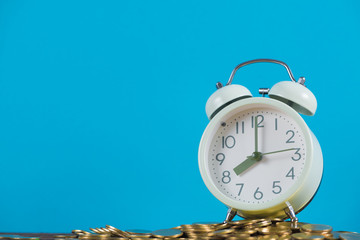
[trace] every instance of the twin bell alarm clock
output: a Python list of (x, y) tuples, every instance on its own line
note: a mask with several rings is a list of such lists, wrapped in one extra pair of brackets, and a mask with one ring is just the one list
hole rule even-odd
[[(237, 215), (247, 219), (264, 218), (290, 218), (293, 222), (297, 221), (296, 214), (302, 210), (312, 200), (321, 182), (323, 170), (323, 161), (321, 149), (318, 141), (303, 119), (300, 114), (311, 116), (315, 114), (317, 103), (315, 96), (305, 85), (305, 78), (301, 77), (296, 81), (289, 67), (283, 62), (271, 59), (257, 59), (242, 63), (235, 67), (226, 85), (217, 82), (217, 90), (211, 95), (206, 104), (206, 113), (210, 121), (202, 136), (199, 148), (198, 156), (200, 172), (205, 185), (214, 196), (229, 208), (225, 221), (230, 221)], [(253, 97), (249, 90), (241, 85), (231, 84), (237, 69), (250, 64), (263, 62), (280, 64), (285, 67), (292, 81), (282, 81), (277, 83), (270, 89), (260, 88), (261, 97)]]

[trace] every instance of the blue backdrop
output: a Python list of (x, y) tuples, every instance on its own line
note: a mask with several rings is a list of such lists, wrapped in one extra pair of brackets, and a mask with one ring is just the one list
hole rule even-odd
[[(335, 230), (359, 231), (359, 178), (360, 158), (357, 154), (359, 147), (358, 106), (360, 38), (360, 5), (358, 1), (115, 1), (29, 1), (1, 0), (0, 8), (0, 231), (39, 232), (69, 232), (73, 229), (86, 229), (110, 224), (123, 229), (158, 229), (201, 221), (222, 221), (227, 209), (210, 194), (203, 183), (198, 169), (197, 156), (198, 144), (208, 121), (205, 114), (205, 102), (213, 92), (217, 81), (226, 82), (234, 66), (243, 61), (258, 58), (273, 58), (287, 62), (296, 77), (305, 76), (309, 87), (318, 99), (318, 111), (314, 117), (303, 117), (319, 140), (324, 154), (324, 175), (321, 187), (312, 203), (299, 215), (300, 221), (333, 225)], [(248, 87), (255, 96), (258, 87), (270, 87), (278, 81), (290, 79), (282, 67), (270, 64), (257, 64), (245, 68), (236, 75), (234, 82)]]

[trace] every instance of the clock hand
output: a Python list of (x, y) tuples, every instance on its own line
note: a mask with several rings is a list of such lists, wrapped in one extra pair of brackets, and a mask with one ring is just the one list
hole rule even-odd
[(255, 152), (250, 156), (247, 157), (247, 159), (233, 169), (236, 175), (239, 175), (261, 160), (263, 155), (268, 155), (283, 152), (287, 151), (296, 150), (296, 148), (288, 148), (290, 149), (286, 149), (277, 151), (269, 152), (265, 153)]
[(238, 175), (245, 171), (262, 159), (262, 155), (259, 151), (258, 153), (258, 116), (256, 116), (254, 121), (255, 127), (254, 125), (255, 132), (254, 137), (255, 135), (255, 150), (252, 156), (248, 156), (247, 159), (233, 169), (236, 174), (237, 175)]
[(266, 155), (278, 153), (287, 151), (296, 150), (298, 149), (296, 148), (291, 148), (287, 149), (276, 151), (264, 153), (261, 153), (261, 156)]
[(255, 153), (258, 152), (258, 116), (256, 116), (255, 119), (255, 127), (254, 125), (255, 133)]
[(261, 153), (253, 153), (253, 155), (249, 156), (247, 156), (247, 159), (240, 164), (238, 165), (233, 169), (236, 175), (239, 175), (255, 164), (260, 161), (262, 157)]

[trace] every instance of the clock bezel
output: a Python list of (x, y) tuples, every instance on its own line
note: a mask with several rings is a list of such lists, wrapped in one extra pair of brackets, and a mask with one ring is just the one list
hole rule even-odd
[[(310, 130), (300, 115), (293, 109), (280, 101), (268, 98), (247, 98), (233, 103), (223, 109), (213, 117), (204, 132), (199, 147), (199, 167), (202, 178), (206, 186), (215, 197), (229, 207), (243, 211), (258, 212), (260, 216), (264, 211), (265, 215), (271, 215), (273, 211), (274, 213), (286, 206), (286, 202), (290, 201), (294, 198), (298, 197), (300, 190), (304, 188), (305, 181), (309, 175), (310, 169), (313, 164), (313, 141)], [(292, 118), (298, 125), (304, 136), (306, 151), (306, 159), (303, 172), (297, 181), (282, 195), (267, 202), (254, 204), (244, 203), (231, 198), (222, 193), (216, 186), (211, 178), (208, 166), (208, 160), (210, 145), (215, 134), (219, 127), (221, 122), (240, 112), (252, 109), (258, 109), (261, 108), (271, 108), (282, 112)]]

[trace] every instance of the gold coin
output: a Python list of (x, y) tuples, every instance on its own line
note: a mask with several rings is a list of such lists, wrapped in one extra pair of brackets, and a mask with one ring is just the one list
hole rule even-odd
[(280, 235), (279, 240), (290, 240), (293, 238), (289, 235), (283, 235), (285, 236), (281, 236)]
[(129, 238), (115, 237), (110, 237), (105, 240), (128, 240)]
[(107, 234), (92, 234), (88, 235), (81, 235), (77, 238), (82, 239), (107, 239), (111, 237), (111, 235)]
[[(129, 239), (134, 240), (145, 240), (150, 238), (148, 237), (144, 238), (146, 237), (133, 237), (133, 236)], [(112, 240), (112, 238), (110, 239)], [(128, 239), (127, 237), (126, 239)], [(153, 239), (152, 237), (151, 239)]]
[(242, 233), (252, 235), (258, 232), (257, 230), (253, 229), (242, 229), (238, 231), (238, 233)]
[(102, 233), (107, 234), (111, 234), (111, 231), (109, 229), (101, 227), (102, 228), (99, 228)]
[(131, 238), (138, 237), (150, 237), (152, 236), (151, 232), (153, 232), (149, 230), (137, 229), (133, 229), (129, 230), (124, 231), (128, 233), (129, 233)]
[(82, 230), (72, 230), (72, 234), (73, 233), (77, 235), (89, 235), (92, 233)]
[(107, 230), (109, 229), (99, 228), (88, 228), (93, 232), (98, 234), (107, 235), (111, 235), (111, 231)]
[(274, 224), (278, 222), (283, 222), (283, 219), (279, 218), (271, 218), (270, 220), (271, 220), (273, 224), (274, 222)]
[(332, 236), (331, 237), (327, 235), (325, 235), (326, 239), (332, 240), (336, 240), (341, 238), (340, 237), (341, 232), (337, 231), (332, 231), (331, 234)]
[(240, 237), (236, 236), (229, 236), (231, 237), (227, 237), (226, 240), (248, 240), (250, 237), (250, 239), (254, 237), (249, 236), (245, 237), (239, 236)]
[(346, 233), (340, 233), (340, 239), (347, 240), (359, 240), (360, 238), (360, 234), (355, 232), (350, 232)]
[(97, 233), (99, 233), (96, 228), (89, 228), (92, 232)]
[(183, 230), (185, 232), (197, 232), (202, 233), (211, 232), (215, 230), (215, 228), (184, 228), (180, 229)]
[(176, 226), (178, 227), (174, 227), (171, 229), (180, 229), (181, 230), (182, 229), (181, 226)]
[(230, 225), (241, 226), (245, 226), (245, 225), (253, 222), (253, 220), (239, 220), (237, 221), (232, 221), (227, 223)]
[(272, 234), (274, 235), (270, 235), (260, 236), (259, 235), (258, 240), (278, 240), (279, 236), (278, 238), (278, 235)]
[(222, 235), (231, 233), (235, 232), (235, 229), (229, 228), (225, 229), (218, 230), (213, 232), (215, 236), (216, 235)]
[(254, 237), (242, 238), (237, 238), (241, 240), (246, 240), (244, 239), (249, 240), (256, 240), (259, 238), (252, 236)]
[[(187, 240), (190, 238), (178, 237), (180, 238), (176, 238), (176, 239), (183, 240)], [(173, 238), (162, 238), (165, 239), (175, 239)], [(151, 240), (155, 239), (153, 238), (151, 238)], [(192, 239), (192, 238), (191, 237), (191, 239)]]
[(188, 224), (184, 225), (181, 225), (181, 230), (186, 231), (186, 232), (189, 231), (197, 231), (201, 232), (212, 231), (213, 229), (213, 227), (212, 226), (204, 225), (193, 225)]
[(327, 225), (317, 224), (304, 224), (306, 225), (302, 225), (300, 228), (301, 231), (315, 233), (330, 233), (332, 231), (332, 227)]
[(65, 235), (56, 235), (52, 237), (56, 238), (67, 238), (67, 236)]
[(130, 235), (130, 238), (133, 239), (135, 238), (148, 239), (152, 237), (152, 235), (134, 235), (136, 234), (132, 235), (134, 234)]
[(243, 225), (245, 228), (251, 228), (249, 229), (254, 228), (255, 228), (257, 223), (261, 221), (259, 220), (263, 220), (261, 219), (253, 219), (249, 220), (246, 220), (246, 223), (244, 220)]
[[(183, 238), (181, 239), (192, 240), (218, 240), (219, 238), (219, 240), (222, 238), (207, 237), (193, 237), (189, 238), (189, 237), (187, 238)], [(173, 237), (172, 239), (174, 239)], [(177, 239), (179, 239), (178, 237)]]
[(183, 232), (178, 229), (162, 229), (154, 231), (152, 233), (153, 236), (161, 238), (168, 237), (176, 238), (181, 236), (182, 234), (183, 236)]
[(192, 229), (193, 227), (193, 225), (191, 224), (184, 224), (179, 226), (181, 226), (181, 228), (185, 228), (185, 229), (189, 228)]
[(128, 233), (114, 227), (109, 225), (106, 225), (106, 228), (110, 231), (112, 235), (120, 237), (128, 237), (131, 235), (129, 234)]
[(299, 222), (292, 222), (286, 221), (284, 222), (277, 222), (275, 226), (281, 228), (288, 228), (293, 230), (297, 230), (300, 229), (301, 225), (302, 226), (306, 224)]
[(97, 233), (99, 234), (85, 235), (83, 236), (92, 236), (103, 237), (107, 238), (105, 237), (111, 237), (111, 234), (107, 233)]
[(216, 230), (226, 229), (231, 227), (230, 223), (223, 223), (221, 224), (220, 224), (216, 226)]
[(276, 234), (277, 235), (288, 235), (292, 233), (293, 232), (289, 229), (281, 228), (271, 226), (267, 226), (269, 227), (258, 228), (257, 231), (263, 234), (268, 235)]
[(261, 219), (252, 225), (255, 227), (261, 227), (270, 226), (272, 223), (273, 222), (269, 219)]
[(321, 240), (325, 239), (325, 237), (321, 235), (317, 235), (309, 233), (295, 233), (291, 235), (294, 240)]
[(199, 226), (203, 225), (207, 226), (210, 225), (211, 226), (221, 224), (217, 222), (195, 222), (197, 223), (193, 223), (193, 225), (201, 225)]
[(242, 238), (246, 238), (252, 236), (250, 234), (244, 233), (236, 233), (232, 234), (232, 237)]

